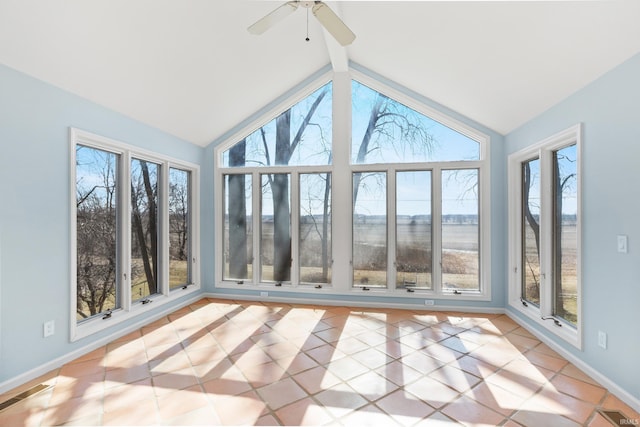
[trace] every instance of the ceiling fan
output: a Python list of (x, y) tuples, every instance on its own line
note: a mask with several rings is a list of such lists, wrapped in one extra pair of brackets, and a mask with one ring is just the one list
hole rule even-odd
[(311, 1), (296, 0), (286, 2), (247, 28), (249, 33), (257, 35), (262, 34), (274, 25), (297, 10), (299, 6), (311, 10), (313, 14), (324, 28), (335, 38), (340, 45), (345, 46), (351, 44), (355, 39), (355, 35), (334, 12), (331, 8), (321, 1)]

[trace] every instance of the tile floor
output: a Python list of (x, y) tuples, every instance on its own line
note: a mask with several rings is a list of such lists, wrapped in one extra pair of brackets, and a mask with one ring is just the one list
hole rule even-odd
[(0, 426), (91, 425), (355, 425), (410, 426), (418, 425), (603, 426), (611, 425), (597, 412), (597, 408), (617, 409), (636, 422), (640, 415), (504, 315), (326, 307), (203, 299), (0, 397), (0, 403), (37, 384), (45, 383), (52, 387), (0, 412)]

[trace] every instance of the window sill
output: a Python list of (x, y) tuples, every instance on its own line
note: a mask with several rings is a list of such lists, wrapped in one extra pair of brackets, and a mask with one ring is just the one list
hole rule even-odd
[(183, 297), (197, 293), (200, 289), (200, 285), (193, 285), (186, 288), (187, 289), (179, 288), (174, 290), (168, 295), (156, 295), (149, 297), (151, 303), (143, 304), (139, 301), (132, 304), (131, 310), (127, 311), (120, 309), (113, 311), (111, 317), (104, 319), (101, 315), (97, 315), (80, 323), (72, 323), (70, 334), (70, 341), (74, 342), (130, 320), (135, 319), (159, 307), (163, 307)]
[[(284, 284), (281, 286), (276, 286), (272, 283), (262, 283), (258, 284), (250, 283), (244, 283), (240, 284), (233, 281), (223, 281), (217, 283), (216, 288), (221, 289), (228, 289), (264, 292), (274, 292), (303, 293), (340, 296), (368, 296), (396, 298), (417, 299), (427, 299), (457, 301), (491, 301), (491, 297), (481, 292), (463, 292), (459, 294), (453, 294), (452, 292), (440, 293), (436, 293), (432, 290), (422, 289), (417, 289), (413, 292), (407, 292), (405, 288), (399, 289), (392, 289), (375, 287), (371, 286), (368, 291), (363, 290), (361, 286), (345, 289), (337, 289), (331, 285), (322, 284), (322, 288), (316, 288), (312, 285), (296, 285)], [(349, 300), (345, 300), (345, 304), (349, 304)]]
[[(574, 327), (560, 319), (555, 317), (550, 317), (543, 320), (539, 309), (534, 306), (525, 307), (520, 301), (510, 301), (509, 306), (518, 313), (526, 317), (540, 327), (551, 333), (555, 336), (570, 344), (579, 350), (582, 350), (582, 346), (580, 329), (580, 325)], [(560, 323), (561, 326), (556, 325), (552, 319), (557, 319)]]

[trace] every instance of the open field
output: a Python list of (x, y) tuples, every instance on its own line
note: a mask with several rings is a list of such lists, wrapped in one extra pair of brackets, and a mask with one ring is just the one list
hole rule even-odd
[[(478, 240), (478, 227), (474, 224), (443, 224), (444, 245), (443, 252), (443, 269), (445, 286), (463, 289), (477, 289), (479, 285)], [(398, 271), (397, 279), (398, 287), (411, 286), (422, 288), (432, 287), (431, 242), (431, 226), (427, 221), (399, 221), (397, 229), (398, 250), (397, 259)], [(371, 221), (365, 224), (357, 224), (354, 233), (358, 238), (354, 250), (354, 286), (387, 287), (387, 259), (386, 224), (375, 221)], [(305, 250), (301, 253), (301, 282), (320, 283), (322, 259), (320, 236), (310, 223), (301, 233), (306, 238), (302, 246)], [(262, 251), (262, 276), (267, 280), (273, 277), (272, 269), (273, 249), (273, 225), (267, 222), (261, 232), (264, 244)], [(226, 261), (224, 277), (229, 277), (229, 265)], [(248, 278), (252, 278), (252, 265), (248, 265)], [(249, 242), (248, 249), (250, 259), (251, 244)]]

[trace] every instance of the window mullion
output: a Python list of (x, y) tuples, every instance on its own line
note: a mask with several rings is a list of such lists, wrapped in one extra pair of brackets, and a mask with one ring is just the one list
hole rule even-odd
[(388, 267), (387, 276), (387, 286), (390, 291), (396, 289), (397, 275), (396, 255), (397, 249), (397, 241), (396, 243), (397, 233), (396, 206), (396, 170), (393, 168), (389, 168), (387, 172), (387, 213), (388, 223), (387, 252), (387, 263)]
[(542, 275), (542, 283), (540, 293), (540, 308), (542, 316), (546, 317), (552, 315), (553, 299), (553, 253), (552, 249), (553, 243), (553, 201), (552, 152), (549, 150), (541, 150), (540, 156), (541, 168), (541, 212), (540, 227), (541, 231), (540, 236), (541, 240), (540, 259)]
[(299, 233), (300, 229), (300, 187), (299, 182), (300, 176), (298, 172), (292, 171), (290, 175), (291, 190), (290, 193), (290, 220), (291, 252), (291, 266), (290, 279), (292, 287), (300, 284), (300, 264), (299, 260), (300, 256), (299, 249), (300, 237)]
[(168, 162), (164, 162), (160, 164), (160, 178), (158, 183), (159, 187), (158, 191), (159, 195), (158, 206), (158, 218), (159, 222), (158, 231), (159, 234), (157, 238), (160, 242), (158, 246), (159, 253), (158, 254), (158, 274), (159, 278), (158, 285), (158, 294), (169, 296), (169, 169)]
[(252, 173), (252, 236), (253, 240), (252, 249), (252, 282), (255, 284), (259, 283), (260, 279), (261, 260), (260, 258), (262, 241), (261, 243), (261, 207), (262, 203), (261, 192), (261, 180), (260, 175), (257, 171)]
[(332, 238), (332, 288), (339, 292), (345, 292), (351, 289), (353, 273), (352, 265), (353, 255), (351, 250), (353, 237), (352, 218), (353, 212), (352, 175), (350, 162), (352, 113), (351, 106), (351, 78), (349, 73), (335, 73), (333, 80), (333, 91), (332, 110), (333, 114), (332, 181), (332, 235), (340, 238)]
[(441, 216), (442, 212), (442, 182), (441, 178), (442, 170), (440, 167), (434, 167), (432, 173), (432, 216), (431, 220), (432, 236), (432, 271), (433, 291), (437, 294), (442, 293), (442, 226)]
[(132, 211), (131, 200), (131, 155), (129, 151), (125, 151), (122, 155), (119, 170), (119, 180), (121, 184), (119, 194), (119, 204), (123, 207), (119, 212), (118, 219), (120, 226), (119, 244), (118, 246), (121, 269), (120, 274), (121, 279), (119, 283), (120, 289), (120, 301), (122, 309), (126, 311), (130, 311), (132, 306), (131, 301), (131, 224), (130, 220)]

